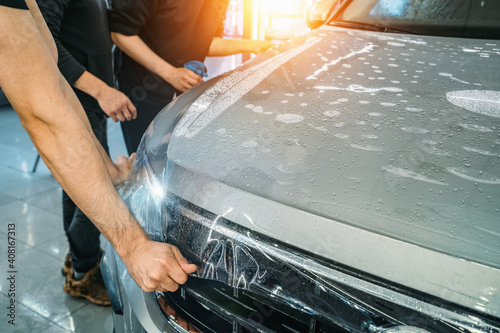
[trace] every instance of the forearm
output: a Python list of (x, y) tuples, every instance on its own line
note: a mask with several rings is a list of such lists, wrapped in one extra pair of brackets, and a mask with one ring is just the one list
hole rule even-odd
[(170, 64), (159, 56), (137, 35), (132, 36), (128, 36), (115, 32), (111, 32), (112, 41), (124, 52), (131, 58), (144, 67), (161, 77), (168, 82), (172, 75), (173, 70), (176, 68)]
[(73, 85), (76, 88), (84, 92), (93, 97), (97, 100), (104, 91), (108, 89), (113, 89), (104, 82), (86, 70), (75, 82)]
[[(56, 179), (73, 200), (112, 244), (127, 266), (129, 273), (144, 291), (175, 291), (180, 283), (185, 283), (189, 273), (196, 271), (196, 266), (189, 264), (176, 247), (166, 244), (151, 241), (127, 208), (112, 184), (103, 159), (81, 113), (81, 109), (74, 104), (76, 99), (69, 85), (58, 71), (54, 43), (50, 38), (44, 39), (36, 26), (32, 16), (25, 10), (0, 6), (0, 85), (14, 108), (40, 154)], [(36, 18), (38, 7), (30, 0), (28, 5)]]
[[(30, 9), (30, 13), (34, 20), (34, 24), (26, 22), (25, 27), (33, 30), (30, 32), (26, 29), (25, 32), (29, 32), (28, 38), (33, 40), (34, 46), (38, 46), (40, 48), (48, 47), (55, 63), (57, 63), (58, 57), (57, 49), (49, 29), (43, 18), (43, 17), (34, 0), (26, 0), (27, 3)], [(94, 135), (87, 117), (82, 107), (72, 89), (67, 85), (59, 85), (68, 101), (70, 101), (71, 105), (85, 125), (89, 133), (92, 133), (93, 140), (98, 148), (99, 152), (102, 157), (109, 172), (113, 177), (116, 172), (116, 167), (112, 162)], [(22, 58), (27, 59), (27, 61), (33, 61), (27, 57), (28, 53), (18, 56)], [(37, 52), (34, 48), (26, 47), (26, 51)], [(38, 41), (37, 34), (41, 34), (43, 39)], [(30, 21), (30, 17), (26, 17), (25, 20)], [(45, 41), (45, 45), (41, 44), (41, 40)], [(43, 50), (37, 50), (39, 52), (43, 54)], [(51, 59), (46, 59), (46, 61), (51, 61)], [(27, 77), (31, 77), (31, 72)], [(35, 55), (32, 59), (36, 59)], [(55, 72), (59, 73), (59, 69)], [(45, 83), (41, 83), (42, 87)]]
[[(127, 257), (126, 247), (135, 241), (139, 242), (141, 238), (148, 239), (143, 230), (137, 223), (119, 196), (111, 182), (103, 156), (107, 156), (102, 150), (100, 144), (95, 141), (95, 136), (85, 128), (84, 122), (72, 112), (68, 112), (61, 117), (52, 118), (33, 116), (23, 117), (22, 121), (24, 128), (29, 132), (33, 142), (48, 167), (56, 179), (82, 211), (91, 219), (96, 226), (113, 245), (122, 257)], [(38, 98), (37, 103), (41, 114), (45, 108), (46, 102)], [(57, 109), (71, 109), (70, 103), (63, 100)], [(61, 90), (70, 89), (67, 83), (63, 82), (67, 87)]]
[[(134, 119), (136, 118), (136, 108), (128, 98), (126, 95), (114, 88), (109, 86), (103, 81), (88, 71), (84, 71), (82, 75), (74, 82), (73, 86), (78, 89), (86, 93), (96, 99), (100, 107), (104, 113), (115, 121), (124, 121)], [(114, 179), (115, 166), (106, 155), (105, 160), (113, 179)], [(105, 153), (104, 149), (100, 148), (100, 152)]]
[(183, 67), (177, 68), (173, 66), (159, 56), (150, 49), (138, 35), (126, 36), (122, 34), (114, 32), (111, 32), (111, 36), (113, 41), (121, 50), (138, 63), (159, 76), (164, 80), (171, 84), (174, 88), (182, 92), (184, 92), (203, 81), (202, 77)]
[[(68, 102), (70, 106), (75, 112), (82, 122), (90, 136), (106, 167), (108, 172), (112, 179), (114, 179), (117, 173), (117, 169), (115, 165), (110, 158), (102, 146), (99, 142), (92, 129), (86, 113), (75, 94), (67, 82), (64, 82), (61, 87), (62, 92), (64, 97)], [(103, 84), (105, 83), (94, 77)], [(93, 75), (87, 72), (90, 76), (94, 76)]]
[(236, 54), (241, 53), (255, 53), (257, 54), (266, 50), (274, 44), (266, 41), (245, 39), (224, 39), (219, 37), (215, 37), (212, 41), (209, 51), (208, 56), (224, 56)]
[[(76, 107), (75, 100), (74, 93), (58, 71), (56, 63), (42, 37), (29, 13), (7, 8), (0, 11), (0, 27), (4, 37), (0, 38), (0, 85), (19, 116), (22, 124), (29, 134), (38, 151), (56, 179), (79, 207), (86, 214), (117, 249), (121, 255), (127, 255), (131, 248), (125, 251), (125, 246), (130, 246), (134, 240), (138, 242), (147, 236), (128, 210), (111, 183), (104, 161), (87, 126), (86, 117), (81, 115), (82, 107)], [(6, 36), (16, 36), (18, 26), (23, 27), (23, 35), (14, 42)]]

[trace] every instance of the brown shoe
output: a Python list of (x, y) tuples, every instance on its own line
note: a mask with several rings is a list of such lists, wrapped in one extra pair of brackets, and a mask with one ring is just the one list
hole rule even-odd
[(64, 264), (61, 270), (61, 272), (63, 276), (67, 276), (67, 275), (72, 267), (72, 265), (71, 256), (69, 252), (68, 252), (66, 256)]
[(105, 287), (99, 267), (99, 265), (97, 265), (86, 273), (83, 279), (79, 280), (74, 279), (73, 268), (71, 268), (66, 276), (66, 280), (63, 288), (64, 292), (74, 297), (82, 297), (97, 305), (106, 306), (112, 305), (111, 303)]
[[(63, 276), (67, 276), (67, 275), (69, 271), (72, 267), (72, 261), (70, 253), (68, 252), (66, 256), (64, 264), (61, 270), (61, 272)], [(104, 250), (100, 249), (99, 256), (99, 261), (103, 254), (103, 251)]]

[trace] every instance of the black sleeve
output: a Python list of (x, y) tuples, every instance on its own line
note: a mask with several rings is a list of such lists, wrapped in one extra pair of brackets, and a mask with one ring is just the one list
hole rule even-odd
[(26, 0), (0, 0), (0, 5), (12, 8), (23, 9), (29, 9), (25, 1)]
[(108, 11), (108, 19), (110, 31), (119, 33), (128, 36), (138, 35), (141, 29), (155, 12), (158, 5), (158, 0), (112, 0), (111, 7)]
[(65, 11), (67, 8), (71, 0), (37, 0), (38, 5), (41, 12), (53, 37), (57, 47), (58, 53), (58, 67), (64, 77), (72, 87), (76, 80), (77, 81), (86, 70), (64, 47), (59, 40), (59, 35)]

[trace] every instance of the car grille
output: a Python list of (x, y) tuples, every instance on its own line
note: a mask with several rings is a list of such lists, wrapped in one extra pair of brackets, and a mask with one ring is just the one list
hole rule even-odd
[(460, 332), (498, 332), (493, 319), (434, 297), (408, 289), (305, 252), (245, 228), (174, 196), (169, 196), (165, 202), (163, 240), (178, 247), (186, 258), (200, 268), (176, 293), (157, 293), (158, 304), (166, 316), (174, 318), (194, 332), (380, 332), (390, 328), (411, 326), (437, 333)]
[(294, 309), (280, 302), (275, 302), (250, 292), (231, 288), (221, 282), (209, 281), (197, 278), (190, 278), (189, 282), (174, 293), (157, 293), (158, 300), (165, 315), (176, 318), (176, 321), (190, 323), (192, 327), (189, 331), (196, 332), (285, 332), (308, 332), (312, 333), (329, 332), (348, 332), (340, 327), (315, 318)]

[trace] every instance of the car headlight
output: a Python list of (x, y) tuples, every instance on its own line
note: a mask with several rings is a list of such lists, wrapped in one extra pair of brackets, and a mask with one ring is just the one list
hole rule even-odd
[(154, 171), (151, 166), (148, 155), (143, 153), (144, 149), (144, 139), (139, 147), (133, 169), (130, 178), (122, 186), (118, 187), (118, 191), (129, 208), (142, 227), (154, 241), (162, 241), (162, 218), (161, 213), (164, 200), (164, 190), (162, 185), (162, 181)]
[(155, 240), (161, 240), (161, 213), (164, 197), (163, 177), (162, 172), (166, 164), (168, 144), (172, 133), (177, 123), (186, 110), (191, 104), (204, 90), (209, 85), (220, 78), (214, 78), (197, 86), (181, 95), (166, 106), (157, 116), (148, 128), (140, 143), (136, 153), (136, 159), (129, 179), (117, 189), (124, 201), (145, 231)]
[(178, 247), (186, 258), (200, 268), (176, 293), (157, 293), (158, 304), (164, 311), (165, 316), (171, 317), (173, 312), (201, 331), (225, 331), (224, 328), (239, 327), (252, 331), (301, 332), (405, 332), (414, 333), (435, 332), (498, 332), (499, 328), (493, 319), (441, 300), (391, 283), (313, 255), (243, 227), (194, 205), (166, 191), (163, 211), (164, 218), (162, 240)]

